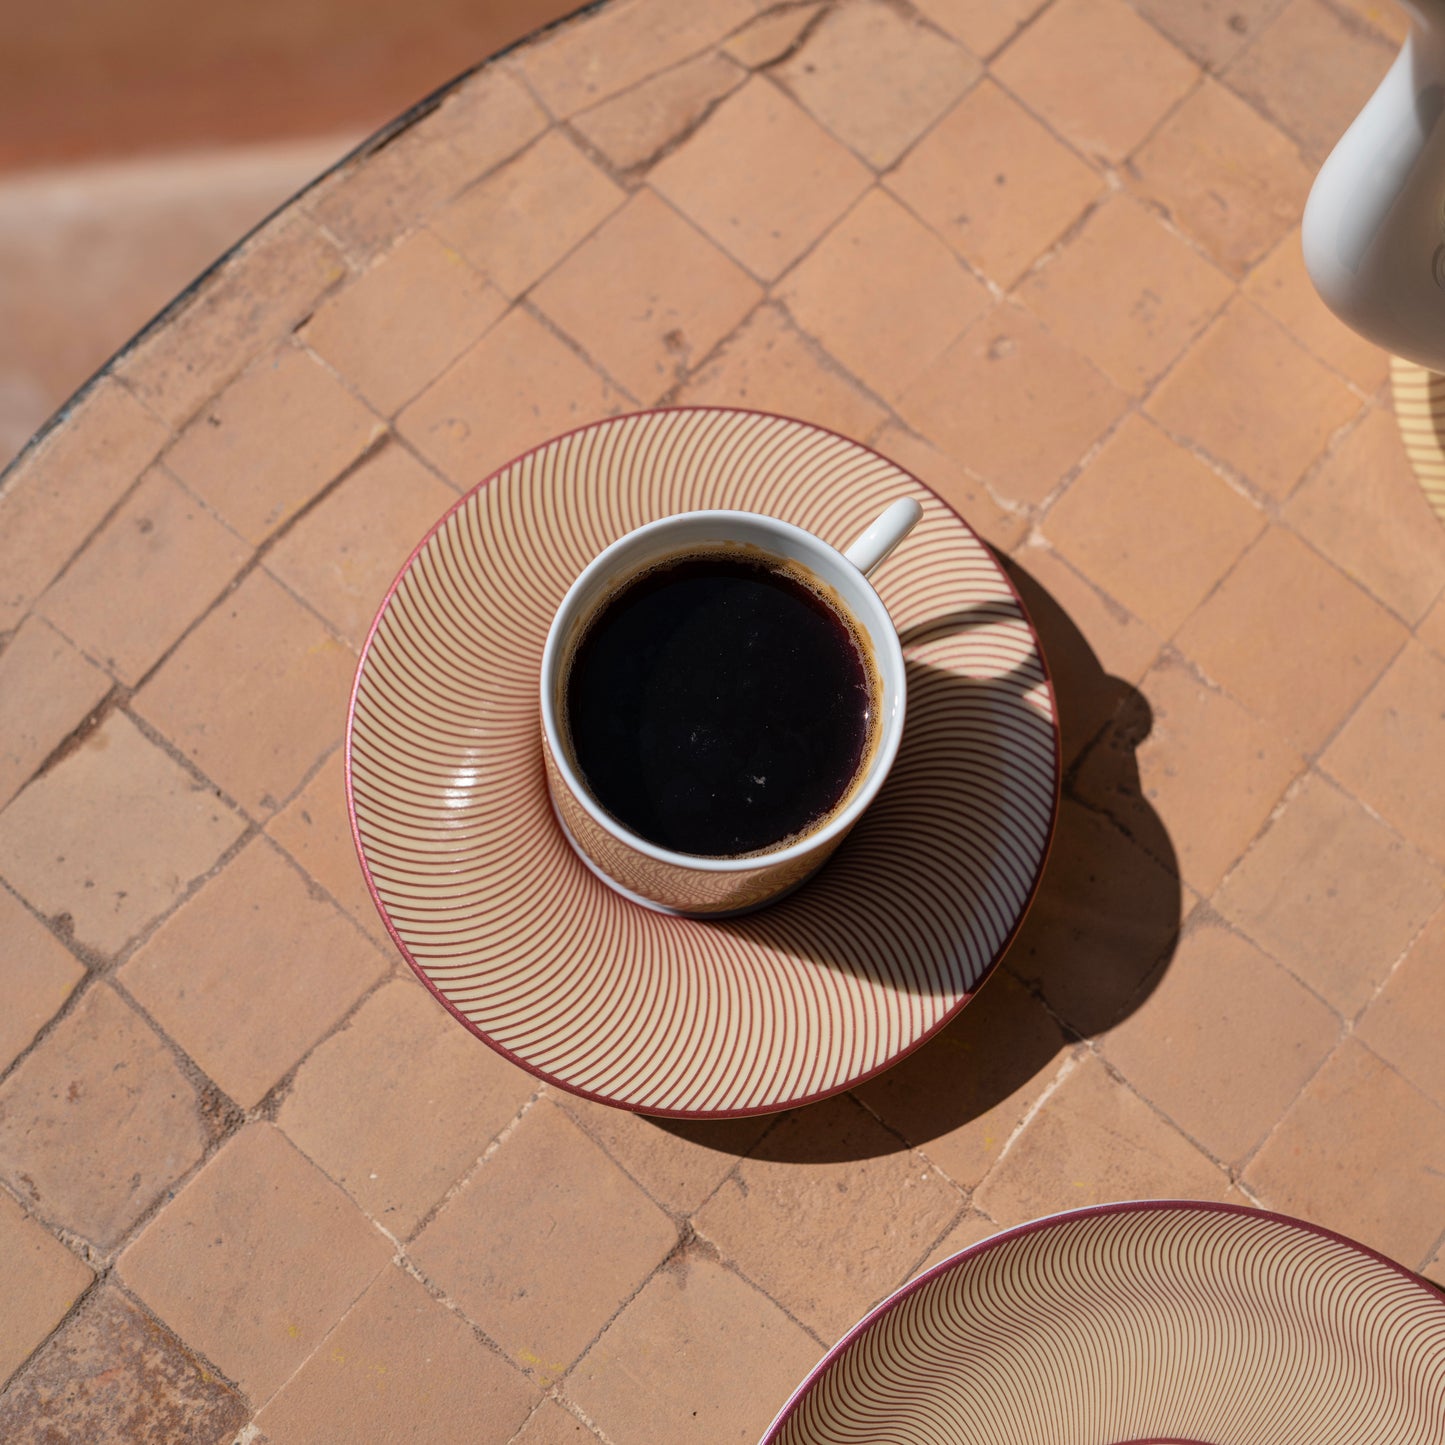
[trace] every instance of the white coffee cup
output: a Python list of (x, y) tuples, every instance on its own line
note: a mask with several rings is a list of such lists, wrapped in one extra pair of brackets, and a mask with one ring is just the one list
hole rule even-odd
[[(901, 498), (843, 551), (797, 526), (759, 514), (726, 510), (693, 511), (648, 523), (612, 543), (591, 562), (567, 592), (552, 623), (543, 654), (541, 674), (541, 717), (547, 778), (554, 812), (581, 860), (615, 890), (634, 901), (660, 910), (699, 916), (715, 916), (748, 911), (773, 901), (808, 878), (842, 841), (880, 790), (899, 749), (906, 702), (905, 669), (897, 631), (868, 577), (923, 515), (917, 501)], [(709, 857), (671, 851), (639, 836), (607, 812), (590, 793), (575, 761), (564, 720), (566, 669), (577, 642), (602, 604), (630, 578), (668, 557), (733, 546), (750, 548), (802, 568), (834, 595), (869, 650), (876, 674), (879, 711), (872, 754), (848, 793), (819, 825), (791, 843), (771, 851), (736, 857)]]

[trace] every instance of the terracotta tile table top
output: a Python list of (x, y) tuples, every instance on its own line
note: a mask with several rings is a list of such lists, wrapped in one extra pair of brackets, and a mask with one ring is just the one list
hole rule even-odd
[[(322, 1442), (388, 1436), (494, 1445), (755, 1441), (799, 1377), (848, 1324), (928, 1262), (1022, 1219), (1115, 1197), (1252, 1200), (1344, 1232), (1445, 1283), (1445, 1083), (1437, 1030), (1445, 997), (1445, 538), (1402, 458), (1379, 353), (1349, 335), (1316, 301), (1298, 261), (1298, 217), (1315, 164), (1392, 55), (1397, 20), (1377, 5), (1249, 0), (1218, 14), (1180, 0), (610, 0), (487, 64), (326, 176), (237, 248), (90, 384), (14, 465), (0, 490), (0, 970), (0, 1207), (5, 1439)], [(346, 834), (340, 753), (347, 686), (370, 616), (411, 545), (457, 495), (514, 454), (584, 420), (691, 400), (795, 413), (877, 446), (941, 491), (1003, 555), (1042, 632), (1063, 715), (1066, 773), (1059, 831), (1036, 906), (984, 998), (917, 1054), (854, 1092), (778, 1118), (661, 1125), (558, 1092), (466, 1036), (385, 946)]]

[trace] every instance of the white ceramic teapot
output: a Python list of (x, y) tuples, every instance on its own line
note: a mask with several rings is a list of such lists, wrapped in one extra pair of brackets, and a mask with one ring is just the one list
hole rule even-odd
[(1445, 0), (1400, 0), (1411, 18), (1411, 31), (1397, 60), (1319, 171), (1304, 212), (1302, 242), (1307, 270), (1324, 301), (1344, 322), (1388, 352), (1445, 373)]

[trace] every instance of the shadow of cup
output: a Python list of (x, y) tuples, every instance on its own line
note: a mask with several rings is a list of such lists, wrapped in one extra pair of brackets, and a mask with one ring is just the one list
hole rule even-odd
[[(924, 1045), (853, 1090), (904, 1135), (840, 1126), (839, 1112), (820, 1103), (792, 1112), (787, 1128), (771, 1128), (752, 1152), (758, 1157), (792, 1162), (823, 1162), (895, 1152), (958, 1129), (1021, 1089), (1073, 1041), (1099, 1033), (1125, 1018), (1153, 991), (1174, 953), (1181, 916), (1181, 890), (1175, 853), (1162, 822), (1142, 793), (1135, 752), (1153, 723), (1149, 704), (1138, 690), (1106, 672), (1078, 628), (1043, 586), (1012, 559), (999, 556), (1035, 623), (1050, 670), (1059, 712), (1064, 782), (1052, 845), (1032, 906), (999, 965), (964, 1009)], [(950, 690), (967, 687), (969, 680), (911, 667), (909, 729), (948, 713)], [(735, 1153), (735, 1139), (709, 1122), (657, 1121), (659, 1127), (705, 1146)], [(1069, 782), (1087, 758), (1090, 798), (1110, 800), (1108, 815), (1074, 797)], [(833, 967), (848, 967), (848, 949), (821, 934), (811, 955)], [(727, 926), (767, 929), (770, 910)], [(875, 806), (885, 823), (891, 778)], [(907, 772), (908, 728), (900, 750), (900, 769)]]

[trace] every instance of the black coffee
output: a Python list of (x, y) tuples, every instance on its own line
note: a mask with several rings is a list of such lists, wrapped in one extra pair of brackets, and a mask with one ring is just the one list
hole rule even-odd
[(746, 554), (704, 552), (664, 562), (627, 583), (599, 610), (576, 647), (565, 685), (566, 716), (574, 760), (596, 800), (625, 826), (658, 846), (695, 855), (735, 857), (784, 845), (822, 821), (846, 795), (868, 757), (876, 724), (873, 673), (854, 627), (796, 571)]

